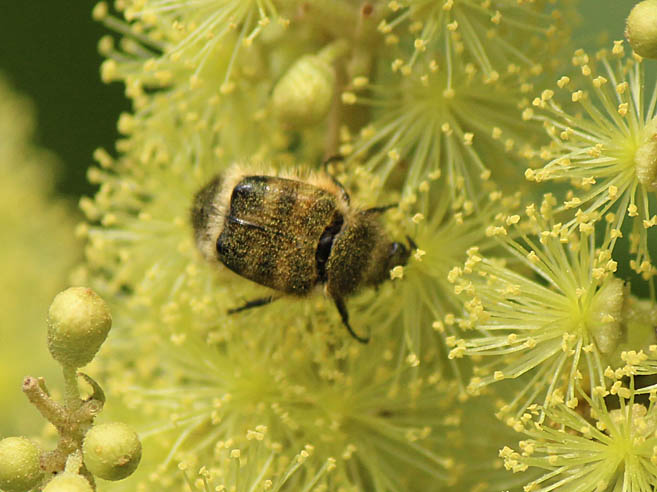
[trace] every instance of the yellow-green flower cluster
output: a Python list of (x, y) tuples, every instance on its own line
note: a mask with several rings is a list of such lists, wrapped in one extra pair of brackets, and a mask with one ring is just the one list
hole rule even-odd
[[(651, 279), (657, 271), (652, 262), (648, 230), (657, 224), (657, 217), (652, 196), (657, 188), (657, 92), (645, 75), (644, 64), (639, 56), (627, 57), (621, 41), (617, 41), (611, 51), (601, 51), (593, 58), (581, 49), (575, 52), (572, 62), (580, 73), (571, 77), (565, 75), (558, 79), (556, 91), (547, 88), (533, 102), (536, 110), (527, 109), (524, 116), (542, 122), (553, 142), (540, 153), (548, 163), (539, 169), (528, 169), (525, 176), (530, 180), (539, 183), (552, 180), (567, 181), (573, 186), (563, 199), (561, 209), (578, 209), (584, 214), (596, 214), (610, 222), (615, 237), (627, 236), (633, 256), (630, 266), (645, 279)], [(573, 215), (565, 224), (569, 228), (577, 227), (577, 218)], [(631, 226), (623, 228), (627, 216), (631, 222)], [(654, 286), (651, 281), (651, 288), (654, 296)]]
[[(521, 1), (487, 0), (483, 2), (464, 0), (393, 0), (386, 5), (391, 14), (379, 24), (378, 29), (387, 36), (386, 43), (394, 45), (411, 38), (414, 50), (407, 64), (412, 65), (427, 52), (445, 51), (448, 56), (463, 57), (473, 62), (489, 77), (496, 77), (500, 70), (511, 64), (517, 64), (540, 70), (536, 61), (543, 57), (562, 42), (563, 31), (562, 14), (546, 1)], [(561, 2), (561, 7), (567, 7), (567, 2)]]
[[(528, 97), (539, 74), (553, 72), (557, 53), (564, 41), (564, 28), (561, 23), (562, 12), (545, 2), (444, 0), (439, 1), (397, 0), (386, 3), (386, 14), (377, 28), (384, 35), (389, 55), (381, 58), (374, 77), (355, 77), (342, 95), (342, 101), (372, 115), (370, 121), (361, 125), (357, 135), (342, 135), (340, 150), (353, 162), (360, 162), (385, 181), (402, 182), (408, 191), (419, 185), (428, 173), (442, 173), (449, 186), (444, 190), (452, 200), (461, 195), (474, 200), (481, 191), (482, 184), (492, 177), (498, 185), (517, 185), (517, 164), (537, 141), (535, 129), (518, 121), (517, 114), (528, 102)], [(568, 10), (567, 2), (561, 2), (559, 7)]]
[(506, 265), (504, 259), (484, 257), (476, 247), (470, 248), (464, 267), (456, 267), (448, 274), (456, 292), (465, 297), (464, 307), (467, 314), (459, 323), (466, 329), (476, 328), (476, 334), (465, 338), (448, 340), (452, 348), (449, 357), (488, 356), (492, 361), (479, 367), (470, 384), (470, 389), (475, 392), (484, 385), (529, 374), (531, 378), (522, 394), (516, 397), (521, 411), (539, 399), (546, 406), (564, 400), (570, 402), (575, 396), (575, 382), (584, 377), (591, 384), (599, 384), (604, 362), (615, 354), (618, 346), (625, 335), (623, 308), (627, 294), (623, 282), (614, 275), (617, 265), (610, 252), (610, 234), (598, 244), (594, 228), (583, 221), (579, 230), (573, 233), (561, 224), (549, 220), (554, 199), (548, 195), (539, 208), (529, 204), (526, 210), (526, 222), (518, 215), (507, 216), (506, 222), (510, 227), (489, 227), (489, 234), (499, 236), (514, 262)]
[[(520, 201), (519, 194), (505, 196), (499, 189), (480, 196), (478, 200), (446, 200), (441, 198), (445, 185), (438, 179), (421, 182), (416, 192), (408, 195), (401, 205), (401, 209), (411, 216), (412, 225), (407, 231), (421, 247), (413, 253), (409, 265), (392, 270), (391, 277), (396, 282), (394, 295), (397, 301), (389, 304), (386, 310), (381, 310), (379, 302), (389, 303), (381, 291), (364, 295), (358, 301), (359, 308), (366, 312), (373, 326), (399, 326), (404, 334), (408, 349), (407, 362), (419, 364), (422, 353), (433, 351), (439, 351), (441, 364), (448, 364), (451, 372), (458, 374), (463, 372), (459, 365), (447, 359), (446, 338), (460, 336), (461, 332), (456, 321), (461, 309), (461, 302), (449, 282), (448, 275), (451, 267), (465, 261), (467, 251), (475, 245), (483, 251), (493, 251), (500, 246), (494, 238), (486, 234), (487, 227), (504, 224), (504, 218), (518, 208)], [(432, 193), (434, 187), (441, 191)]]
[[(399, 336), (386, 327), (376, 333), (371, 346), (337, 345), (328, 334), (306, 332), (311, 326), (316, 331), (328, 325), (317, 315), (302, 315), (297, 309), (291, 316), (289, 306), (274, 306), (256, 318), (259, 322), (241, 323), (242, 336), (233, 335), (230, 340), (215, 340), (190, 334), (144, 356), (157, 358), (156, 375), (147, 379), (147, 387), (139, 380), (128, 390), (124, 375), (109, 366), (106, 376), (110, 378), (109, 391), (113, 394), (124, 394), (129, 405), (149, 410), (143, 418), (145, 445), (150, 442), (152, 455), (144, 459), (159, 466), (156, 478), (148, 465), (144, 464), (143, 487), (151, 480), (175, 483), (184, 477), (174, 469), (181, 462), (192, 475), (203, 466), (209, 470), (221, 469), (225, 451), (248, 446), (249, 436), (265, 434), (259, 451), (277, 462), (293, 459), (303, 449), (312, 451), (307, 463), (288, 479), (295, 490), (303, 490), (326, 465), (329, 457), (335, 468), (327, 477), (330, 491), (341, 487), (363, 487), (373, 490), (409, 490), (430, 479), (445, 482), (454, 460), (446, 436), (460, 421), (448, 418), (455, 407), (458, 388), (444, 381), (434, 367), (429, 353), (417, 368), (399, 360)], [(399, 452), (404, 454), (404, 463), (398, 461)], [(267, 459), (255, 460), (262, 465)]]
[[(406, 192), (417, 187), (430, 175), (442, 175), (448, 185), (443, 191), (443, 199), (453, 200), (475, 199), (491, 176), (500, 184), (516, 182), (518, 167), (527, 145), (537, 138), (537, 129), (523, 124), (519, 117), (524, 89), (515, 70), (491, 80), (486, 80), (474, 65), (438, 57), (428, 62), (417, 63), (410, 72), (405, 73), (399, 60), (394, 60), (389, 69), (393, 74), (378, 81), (354, 80), (353, 90), (343, 93), (343, 100), (363, 112), (371, 110), (372, 120), (360, 129), (358, 135), (344, 134), (340, 148), (341, 153), (349, 156), (348, 163), (360, 163), (385, 182), (401, 182)], [(500, 156), (491, 160), (490, 155)]]
[(546, 410), (545, 421), (536, 421), (540, 409), (532, 408), (527, 412), (523, 432), (529, 438), (519, 442), (517, 452), (507, 446), (500, 451), (500, 456), (504, 458), (506, 468), (515, 472), (521, 472), (534, 467), (544, 472), (540, 477), (526, 483), (523, 490), (527, 492), (539, 492), (553, 490), (573, 490), (586, 491), (623, 490), (644, 491), (653, 490), (657, 484), (657, 415), (655, 409), (655, 394), (650, 395), (650, 402), (640, 403), (637, 399), (632, 380), (629, 388), (618, 379), (608, 389), (604, 385), (595, 387), (590, 395), (582, 391), (578, 392), (581, 400), (575, 407), (561, 404)]
[(287, 454), (281, 453), (281, 445), (267, 439), (267, 427), (260, 426), (256, 429), (247, 431), (246, 440), (239, 445), (231, 439), (218, 445), (214, 453), (214, 462), (217, 464), (210, 467), (201, 466), (196, 473), (192, 472), (195, 468), (194, 463), (198, 460), (183, 461), (178, 465), (190, 490), (209, 492), (220, 490), (248, 491), (260, 489), (275, 491), (286, 490), (293, 485), (300, 474), (307, 470), (308, 477), (298, 490), (330, 490), (331, 472), (336, 468), (335, 459), (329, 458), (320, 466), (316, 466), (313, 462), (314, 447), (307, 445), (290, 460)]

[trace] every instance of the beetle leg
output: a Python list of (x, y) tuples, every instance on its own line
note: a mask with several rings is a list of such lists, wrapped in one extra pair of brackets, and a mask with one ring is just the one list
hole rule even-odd
[(334, 298), (335, 303), (343, 323), (353, 338), (354, 338), (361, 343), (368, 343), (370, 339), (370, 336), (365, 337), (361, 337), (355, 333), (349, 323), (349, 315), (345, 304), (343, 299), (339, 298)]
[(280, 297), (271, 296), (267, 296), (269, 297), (258, 298), (247, 302), (243, 305), (239, 307), (228, 310), (228, 314), (233, 314), (256, 307), (263, 306), (272, 303)]

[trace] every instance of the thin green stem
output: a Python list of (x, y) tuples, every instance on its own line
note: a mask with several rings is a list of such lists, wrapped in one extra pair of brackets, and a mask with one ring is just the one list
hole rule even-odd
[(66, 407), (71, 411), (77, 410), (81, 406), (81, 402), (79, 388), (77, 380), (77, 367), (63, 366), (64, 386), (64, 399)]

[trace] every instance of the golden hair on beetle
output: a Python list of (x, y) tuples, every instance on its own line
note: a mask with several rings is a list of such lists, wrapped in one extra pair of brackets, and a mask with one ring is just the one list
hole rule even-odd
[(313, 171), (302, 168), (297, 168), (278, 170), (269, 165), (253, 163), (244, 163), (236, 162), (223, 172), (212, 179), (219, 179), (218, 187), (212, 190), (213, 195), (206, 205), (211, 207), (212, 211), (208, 215), (208, 221), (203, 235), (196, 235), (196, 243), (199, 250), (205, 259), (212, 262), (217, 262), (214, 241), (219, 235), (223, 229), (227, 210), (230, 204), (231, 195), (236, 185), (249, 176), (274, 176), (285, 179), (305, 182), (324, 190), (337, 197), (336, 206), (343, 215), (347, 215), (349, 210), (349, 204), (346, 197), (346, 193), (333, 178), (324, 172)]

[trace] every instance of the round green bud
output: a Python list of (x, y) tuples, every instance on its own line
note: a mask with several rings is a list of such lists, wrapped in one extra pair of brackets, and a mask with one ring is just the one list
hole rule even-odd
[(317, 123), (327, 115), (332, 101), (335, 81), (335, 74), (331, 63), (318, 55), (306, 55), (297, 60), (280, 79), (274, 88), (271, 101), (273, 114), (280, 120), (289, 125), (297, 127)]
[(643, 0), (635, 5), (627, 18), (625, 34), (633, 50), (642, 57), (651, 58), (657, 58), (657, 0)]
[(141, 457), (141, 444), (137, 435), (128, 425), (121, 423), (105, 423), (94, 426), (87, 432), (83, 445), (83, 459), (88, 470), (94, 475), (103, 479), (114, 481), (123, 479), (132, 474), (137, 467)]
[(93, 492), (93, 489), (87, 479), (82, 476), (75, 473), (68, 472), (64, 472), (54, 477), (43, 489), (43, 492)]
[(0, 489), (6, 492), (23, 492), (30, 490), (38, 484), (42, 477), (42, 471), (40, 467), (40, 452), (37, 446), (28, 439), (24, 437), (10, 437), (0, 440)]
[(603, 285), (598, 291), (593, 299), (591, 306), (591, 313), (589, 324), (591, 333), (600, 352), (608, 355), (612, 353), (619, 344), (624, 334), (624, 332), (622, 312), (627, 291), (626, 292), (625, 282), (617, 278), (612, 278)]
[(104, 341), (110, 329), (112, 320), (109, 309), (105, 301), (90, 288), (80, 287), (72, 287), (56, 295), (51, 305), (48, 314), (48, 347), (54, 359), (64, 366), (77, 368), (85, 365), (91, 361)]

